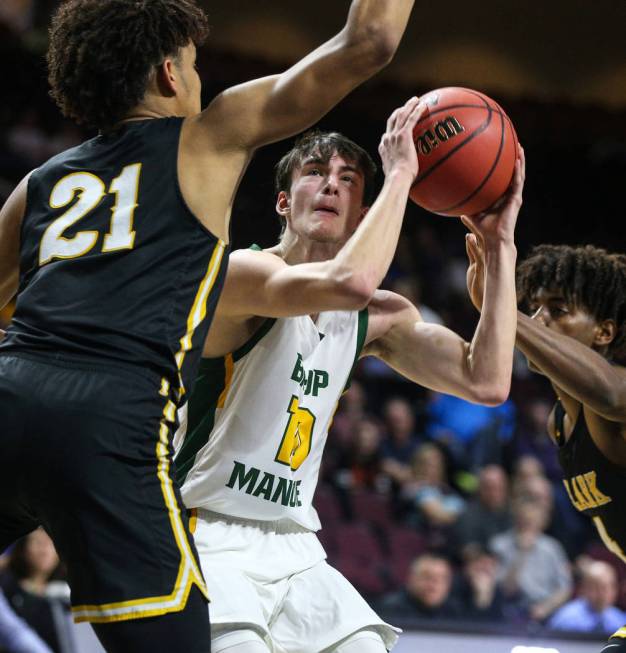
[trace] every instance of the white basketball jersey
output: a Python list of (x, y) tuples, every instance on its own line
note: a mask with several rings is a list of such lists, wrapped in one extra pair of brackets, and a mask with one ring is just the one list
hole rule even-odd
[(327, 435), (338, 401), (347, 384), (365, 339), (368, 313), (362, 312), (321, 312), (316, 325), (309, 316), (291, 318), (269, 319), (243, 347), (221, 359), (203, 359), (186, 415), (175, 438), (177, 467), (184, 504), (190, 508), (198, 507), (240, 518), (273, 521), (289, 519), (311, 530), (319, 530), (320, 522), (312, 503)]

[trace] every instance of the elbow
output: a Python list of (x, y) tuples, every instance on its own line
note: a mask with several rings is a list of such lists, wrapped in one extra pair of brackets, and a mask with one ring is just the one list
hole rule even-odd
[(371, 25), (353, 37), (350, 50), (353, 50), (353, 61), (358, 61), (370, 71), (377, 71), (383, 68), (391, 62), (397, 50), (399, 43), (399, 39), (392, 32), (392, 31), (381, 26), (373, 26)]
[(345, 306), (345, 310), (362, 310), (369, 304), (377, 288), (376, 284), (364, 274), (356, 274), (352, 271), (346, 270), (336, 270), (332, 276), (337, 295), (341, 297)]
[(504, 403), (508, 398), (510, 391), (510, 378), (509, 380), (482, 384), (474, 385), (472, 396), (472, 401), (479, 404), (492, 407), (498, 406)]

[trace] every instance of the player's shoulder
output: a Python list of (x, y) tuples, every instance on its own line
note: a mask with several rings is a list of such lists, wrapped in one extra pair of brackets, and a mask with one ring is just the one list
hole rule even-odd
[(416, 319), (420, 319), (419, 311), (415, 305), (407, 298), (397, 293), (387, 290), (377, 289), (368, 305), (369, 318), (413, 315)]
[(254, 244), (252, 247), (235, 250), (230, 254), (229, 263), (229, 270), (240, 272), (248, 271), (261, 270), (271, 268), (283, 267), (287, 265), (283, 259), (273, 250), (265, 250)]

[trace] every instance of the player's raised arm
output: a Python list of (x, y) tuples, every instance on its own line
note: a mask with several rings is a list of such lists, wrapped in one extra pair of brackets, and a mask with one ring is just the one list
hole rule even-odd
[(20, 228), (26, 204), (27, 175), (8, 198), (0, 211), (0, 308), (4, 307), (17, 292), (19, 275)]
[(472, 238), (480, 239), (485, 255), (485, 274), (481, 316), (472, 341), (468, 343), (452, 331), (439, 325), (422, 322), (416, 308), (407, 300), (392, 293), (379, 293), (370, 306), (370, 325), (365, 353), (379, 357), (409, 379), (435, 390), (455, 395), (474, 402), (493, 405), (505, 401), (510, 389), (516, 322), (515, 270), (516, 252), (514, 241), (514, 229), (520, 207), (524, 175), (523, 153), (517, 163), (513, 186), (505, 202), (495, 210), (484, 215), (463, 220), (474, 231)]
[(316, 122), (353, 89), (386, 65), (395, 53), (407, 23), (414, 0), (353, 0), (345, 26), (339, 33), (281, 74), (260, 79), (231, 88), (219, 95), (195, 121), (194, 131), (200, 134), (206, 129), (217, 147), (251, 150), (267, 143), (279, 140), (300, 132)]
[[(275, 253), (244, 250), (231, 255), (224, 293), (219, 310), (221, 315), (281, 317), (307, 314), (336, 309), (349, 310), (364, 308), (382, 281), (394, 256), (410, 188), (418, 169), (416, 150), (412, 138), (413, 127), (426, 110), (416, 97), (411, 99), (403, 106), (392, 113), (379, 147), (385, 175), (385, 182), (377, 198), (369, 210), (360, 202), (364, 191), (364, 174), (358, 162), (333, 156), (326, 162), (314, 154), (306, 157), (301, 166), (292, 173), (289, 190), (279, 192), (277, 209), (287, 224), (287, 231)], [(289, 265), (289, 251), (300, 246), (302, 223), (307, 220), (309, 230), (325, 231), (327, 240), (336, 235), (338, 248), (364, 213), (365, 217), (341, 249), (327, 260)], [(332, 246), (326, 242), (325, 253)]]
[[(603, 353), (618, 340), (618, 328), (614, 319), (598, 320), (596, 324), (591, 323), (589, 315), (572, 316), (580, 322), (581, 317), (589, 322), (588, 338), (590, 345), (580, 341), (563, 331), (550, 329), (545, 320), (556, 320), (571, 319), (570, 312), (580, 313), (582, 307), (576, 307), (567, 302), (561, 293), (554, 293), (544, 305), (534, 310), (532, 318), (518, 310), (516, 345), (534, 367), (551, 380), (567, 411), (573, 399), (575, 405), (583, 404), (609, 421), (626, 422), (626, 377), (623, 367), (613, 365)], [(484, 269), (484, 256), (480, 246), (473, 240), (468, 242), (468, 254), (470, 258), (470, 268), (468, 282), (474, 303), (480, 310), (481, 281)], [(527, 266), (525, 261), (521, 267)]]

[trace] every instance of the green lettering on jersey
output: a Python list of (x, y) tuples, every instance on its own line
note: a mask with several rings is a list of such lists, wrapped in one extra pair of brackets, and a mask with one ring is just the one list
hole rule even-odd
[(245, 465), (237, 461), (234, 461), (234, 466), (229, 480), (226, 484), (227, 487), (234, 488), (236, 480), (238, 483), (238, 489), (241, 490), (247, 485), (248, 487), (244, 489), (246, 493), (251, 494), (260, 472), (259, 469), (252, 467), (246, 473), (246, 469)]
[(261, 481), (253, 492), (253, 496), (257, 497), (263, 495), (264, 500), (270, 500), (271, 495), (273, 488), (275, 477), (272, 473), (264, 472), (264, 475)]
[[(245, 465), (234, 460), (234, 466), (226, 486), (232, 489), (243, 490), (248, 494), (276, 504), (279, 500), (282, 506), (298, 507), (302, 506), (300, 498), (300, 488), (301, 480), (295, 481), (263, 471), (262, 479), (257, 483), (262, 470), (252, 467), (247, 470)], [(278, 481), (274, 490), (276, 480)]]
[(327, 371), (314, 369), (309, 371), (305, 370), (302, 363), (303, 357), (299, 352), (290, 378), (298, 383), (304, 390), (304, 395), (309, 395), (318, 396), (319, 391), (327, 387), (329, 383), (329, 375)]
[(280, 505), (287, 506), (289, 502), (289, 498), (293, 481), (282, 477), (278, 477), (279, 481), (273, 496), (272, 495), (271, 501), (275, 503), (280, 499)]

